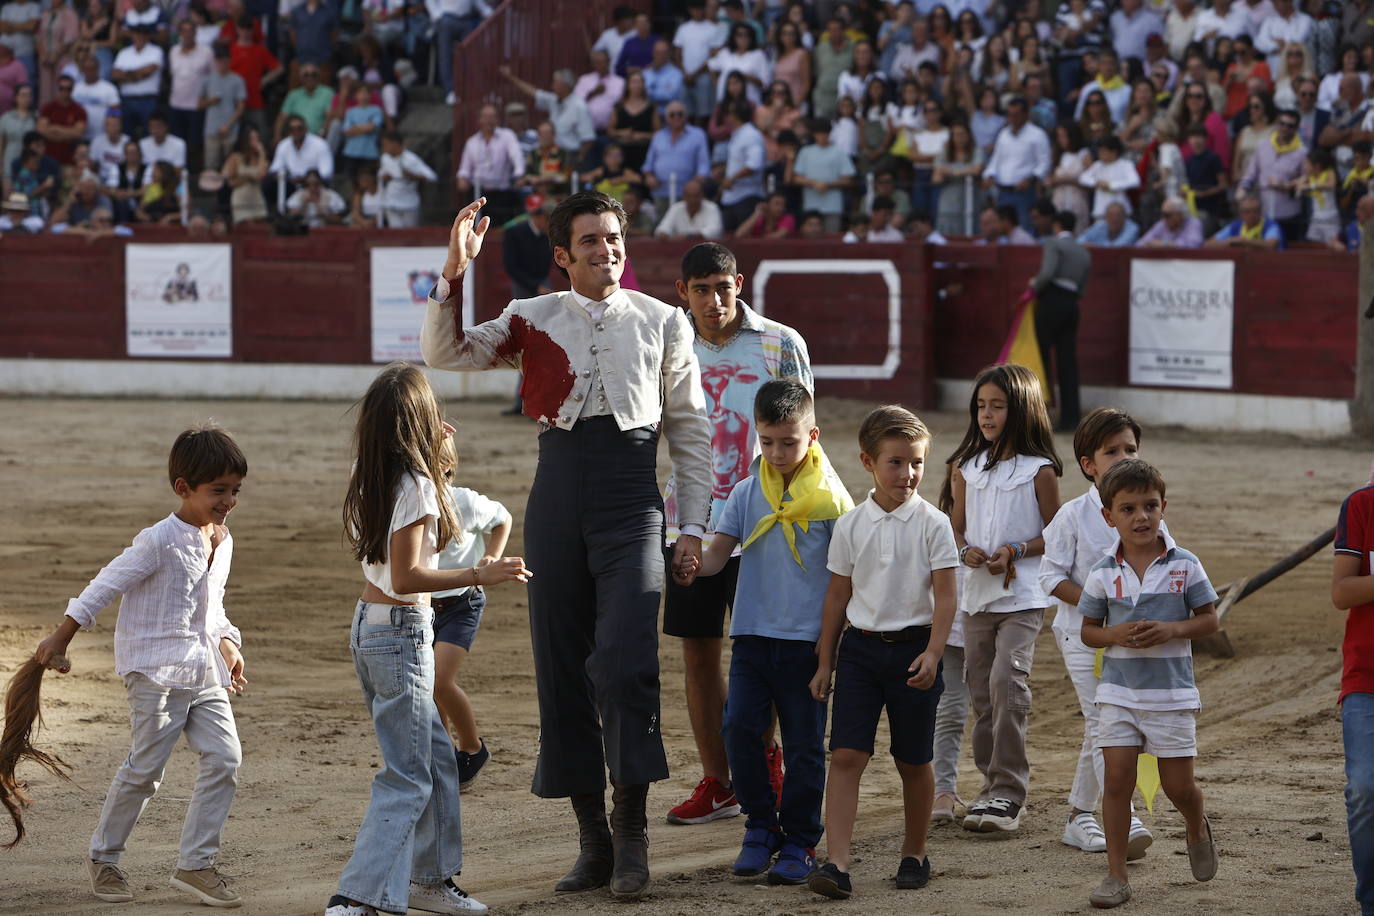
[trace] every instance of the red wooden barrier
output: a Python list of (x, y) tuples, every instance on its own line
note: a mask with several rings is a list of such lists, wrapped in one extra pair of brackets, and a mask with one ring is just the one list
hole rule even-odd
[[(969, 378), (995, 357), (1007, 332), (1012, 302), (1039, 265), (1038, 248), (960, 244), (924, 249), (910, 245), (842, 247), (833, 242), (732, 241), (745, 281), (744, 300), (757, 303), (759, 265), (862, 258), (819, 273), (773, 273), (763, 290), (767, 315), (795, 327), (808, 342), (822, 393), (898, 400), (921, 408), (933, 404), (933, 378)], [(1357, 274), (1353, 257), (1317, 250), (1282, 253), (1094, 249), (1094, 273), (1081, 307), (1080, 358), (1085, 385), (1125, 386), (1128, 372), (1127, 301), (1131, 258), (1233, 259), (1236, 263), (1234, 376), (1235, 392), (1348, 399), (1353, 393)], [(377, 246), (446, 244), (446, 228), (382, 231), (320, 230), (302, 238), (234, 235), (234, 362), (358, 363), (370, 362), (370, 251)], [(0, 357), (125, 358), (124, 241), (8, 235), (0, 241)], [(688, 242), (635, 239), (629, 248), (641, 290), (675, 303), (674, 285)], [(477, 266), (475, 311), (479, 321), (496, 315), (509, 299), (510, 288), (501, 268), (500, 233), (493, 233)], [(860, 366), (868, 373), (888, 359), (890, 319), (887, 279), (855, 270), (890, 261), (889, 275), (901, 286), (895, 316), (901, 327), (892, 371), (873, 378), (827, 378), (829, 366)]]

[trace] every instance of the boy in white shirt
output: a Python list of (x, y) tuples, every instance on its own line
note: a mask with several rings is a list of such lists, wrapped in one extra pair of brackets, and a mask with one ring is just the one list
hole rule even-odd
[(826, 794), (826, 821), (829, 862), (809, 876), (808, 887), (824, 896), (840, 900), (851, 896), (850, 851), (861, 776), (873, 754), (878, 718), (886, 707), (891, 735), (891, 752), (902, 780), (906, 829), (896, 881), (898, 889), (924, 888), (931, 876), (926, 844), (934, 798), (933, 747), (936, 709), (942, 689), (941, 660), (956, 608), (956, 571), (960, 561), (950, 519), (917, 495), (932, 435), (914, 414), (896, 405), (873, 410), (860, 427), (861, 461), (875, 482), (867, 500), (837, 521), (826, 563), (831, 574), (817, 650), (818, 666), (810, 687), (815, 698), (823, 702), (831, 692), (831, 678), (835, 676), (830, 748), (831, 766)]
[[(1058, 609), (1051, 627), (1079, 701), (1084, 721), (1084, 738), (1069, 799), (1071, 810), (1060, 842), (1087, 852), (1106, 852), (1106, 838), (1093, 814), (1101, 797), (1103, 780), (1103, 757), (1097, 746), (1098, 708), (1095, 701), (1099, 681), (1095, 672), (1096, 651), (1084, 645), (1080, 636), (1082, 616), (1077, 606), (1089, 573), (1117, 539), (1102, 513), (1103, 503), (1097, 487), (1104, 474), (1120, 461), (1137, 456), (1142, 428), (1129, 414), (1114, 408), (1098, 408), (1083, 418), (1074, 434), (1074, 451), (1081, 473), (1093, 483), (1086, 493), (1063, 504), (1044, 532), (1045, 550), (1039, 573), (1040, 589), (1057, 599)], [(1130, 821), (1127, 859), (1141, 859), (1153, 841), (1152, 833), (1133, 815)]]
[(1128, 215), (1133, 212), (1130, 200), (1126, 192), (1140, 186), (1139, 176), (1135, 164), (1123, 157), (1124, 145), (1117, 136), (1107, 136), (1098, 145), (1098, 160), (1088, 167), (1079, 177), (1079, 182), (1082, 186), (1095, 189), (1092, 210), (1093, 219), (1103, 218), (1109, 205), (1114, 202), (1122, 204)]
[(236, 788), (241, 749), (228, 696), (246, 684), (240, 634), (224, 614), (223, 597), (233, 551), (233, 539), (224, 524), (235, 505), (248, 464), (239, 448), (224, 430), (207, 423), (182, 432), (173, 445), (168, 464), (172, 488), (181, 501), (180, 509), (137, 535), (131, 546), (102, 570), (69, 606), (57, 630), (39, 644), (35, 658), (46, 665), (63, 656), (77, 629), (91, 629), (99, 612), (122, 594), (114, 641), (116, 671), (126, 686), (131, 713), (132, 747), (111, 785), (90, 844), (88, 866), (94, 896), (109, 902), (133, 900), (126, 875), (117, 864), (138, 818), (156, 790), (177, 741), (183, 734), (201, 762), (181, 837), (180, 853), (171, 884), (212, 906), (238, 907), (242, 901), (215, 869), (214, 860)]
[(378, 175), (383, 187), (382, 194), (386, 226), (401, 228), (418, 226), (420, 205), (420, 185), (425, 181), (437, 181), (437, 174), (415, 153), (405, 148), (404, 138), (398, 131), (387, 131), (382, 136), (380, 161)]

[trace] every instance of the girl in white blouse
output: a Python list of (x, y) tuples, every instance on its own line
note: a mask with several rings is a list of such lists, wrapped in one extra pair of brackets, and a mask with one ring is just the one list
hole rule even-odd
[(1054, 447), (1050, 421), (1038, 377), (1023, 365), (1003, 364), (986, 369), (977, 377), (969, 406), (969, 428), (948, 463), (951, 519), (962, 562), (968, 568), (960, 594), (965, 650), (965, 677), (975, 717), (972, 735), (975, 762), (984, 779), (976, 801), (970, 805), (962, 826), (974, 832), (1012, 832), (1019, 828), (1028, 788), (1029, 766), (1025, 745), (1031, 698), (1028, 682), (1035, 643), (1049, 599), (1038, 585), (1038, 569), (1044, 549), (1043, 529), (1058, 511), (1061, 464)]
[(519, 556), (455, 570), (438, 570), (438, 552), (460, 532), (460, 524), (445, 481), (446, 462), (440, 444), (454, 431), (441, 420), (440, 408), (422, 371), (410, 364), (394, 364), (383, 370), (360, 402), (354, 437), (355, 461), (344, 503), (344, 525), (354, 556), (361, 564), (366, 582), (353, 619), (350, 646), (385, 764), (374, 778), (370, 802), (326, 916), (368, 916), (372, 911), (403, 912), (407, 907), (442, 912), (487, 910), (452, 883), (462, 866), (457, 762), (453, 745), (431, 696), (435, 685), (433, 614), (428, 593), (466, 586), (489, 586), (530, 577)]

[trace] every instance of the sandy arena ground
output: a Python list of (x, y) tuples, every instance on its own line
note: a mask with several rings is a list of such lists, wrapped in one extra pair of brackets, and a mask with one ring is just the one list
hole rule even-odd
[[(244, 634), (249, 691), (234, 702), (246, 757), (220, 863), (246, 901), (241, 913), (283, 915), (320, 913), (352, 844), (379, 758), (347, 650), (348, 622), (362, 579), (343, 547), (340, 520), (351, 418), (341, 403), (0, 400), (0, 492), (5, 500), (0, 535), (0, 676), (6, 679), (59, 620), (68, 599), (137, 532), (176, 507), (163, 476), (167, 448), (184, 425), (211, 415), (237, 434), (253, 469), (231, 523), (237, 543), (227, 607)], [(739, 819), (690, 828), (666, 826), (661, 815), (691, 790), (699, 776), (684, 703), (678, 646), (662, 644), (664, 731), (674, 776), (651, 792), (654, 889), (642, 903), (617, 904), (604, 892), (558, 899), (550, 891), (574, 856), (575, 834), (564, 802), (536, 800), (528, 791), (538, 726), (523, 591), (506, 585), (495, 591), (464, 679), (495, 757), (463, 805), (467, 860), (461, 884), (503, 913), (727, 914), (1081, 912), (1106, 863), (1058, 842), (1082, 728), (1077, 706), (1047, 625), (1038, 652), (1030, 749), (1034, 769), (1031, 801), (1021, 833), (1001, 840), (942, 826), (932, 836), (933, 885), (900, 895), (891, 885), (900, 839), (900, 785), (888, 758), (878, 757), (863, 784), (855, 898), (848, 905), (823, 901), (801, 888), (774, 888), (728, 875), (743, 827)], [(1198, 770), (1222, 855), (1219, 877), (1207, 885), (1193, 883), (1183, 853), (1182, 822), (1162, 795), (1150, 822), (1158, 839), (1146, 859), (1132, 867), (1135, 913), (1353, 914), (1353, 884), (1341, 791), (1344, 782), (1336, 698), (1343, 619), (1329, 604), (1327, 551), (1237, 607), (1225, 623), (1238, 653), (1235, 659), (1197, 658), (1202, 697)], [(0, 853), (0, 913), (171, 914), (208, 912), (166, 886), (194, 774), (194, 757), (179, 748), (123, 859), (137, 897), (133, 904), (102, 904), (89, 895), (82, 860), (110, 778), (127, 751), (126, 705), (111, 657), (115, 611), (108, 610), (95, 633), (77, 635), (69, 676), (48, 675), (45, 687), (48, 728), (39, 742), (74, 764), (76, 783), (66, 785), (33, 769), (29, 837), (16, 850)], [(1262, 568), (1332, 525), (1341, 498), (1369, 477), (1369, 452), (1356, 445), (1148, 430), (1143, 455), (1160, 465), (1170, 480), (1168, 519), (1179, 541), (1199, 554), (1217, 585)], [(496, 416), (499, 404), (448, 404), (460, 427), (463, 483), (503, 501), (517, 517), (511, 552), (520, 550), (523, 506), (533, 471), (535, 438), (529, 422)], [(819, 409), (823, 440), (854, 494), (866, 491), (853, 437), (869, 404), (826, 399)], [(954, 448), (964, 420), (932, 414), (937, 456)], [(1074, 472), (1064, 478), (1064, 499), (1083, 493), (1087, 482)], [(971, 795), (978, 778), (966, 756), (960, 784)], [(922, 488), (933, 499), (940, 482), (932, 476)]]

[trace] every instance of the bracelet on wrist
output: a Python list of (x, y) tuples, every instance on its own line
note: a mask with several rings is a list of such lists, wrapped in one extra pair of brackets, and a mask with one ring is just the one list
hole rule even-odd
[(962, 562), (964, 561), (966, 553), (971, 549), (971, 545), (966, 545), (962, 546), (964, 547), (959, 548), (958, 555), (959, 560)]

